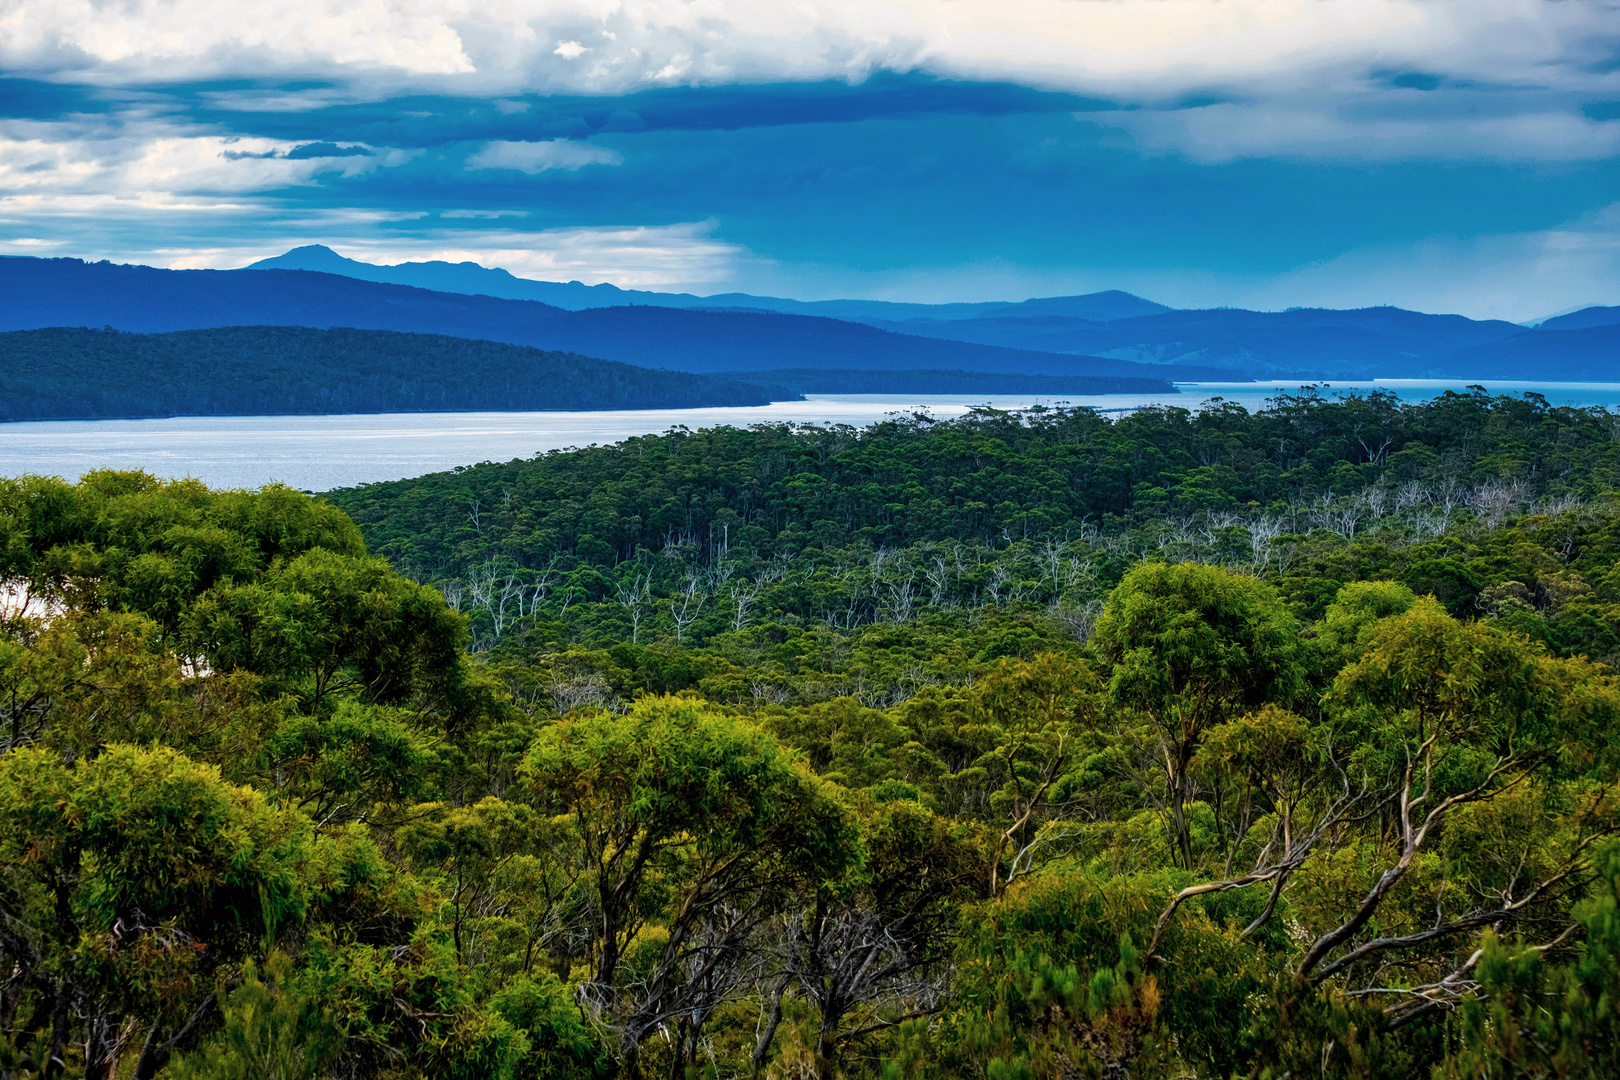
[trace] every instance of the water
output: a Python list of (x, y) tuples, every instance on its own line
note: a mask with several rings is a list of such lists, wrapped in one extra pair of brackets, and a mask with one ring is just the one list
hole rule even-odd
[[(891, 413), (924, 410), (937, 417), (960, 415), (976, 404), (1011, 410), (1056, 401), (1025, 396), (916, 395), (813, 395), (806, 400), (755, 407), (597, 412), (441, 413), (274, 417), (217, 417), (119, 421), (77, 421), (0, 424), (0, 475), (42, 474), (74, 479), (93, 468), (144, 469), (162, 477), (195, 477), (215, 487), (256, 487), (275, 480), (309, 491), (412, 476), (486, 461), (528, 457), (552, 449), (608, 443), (681, 425), (691, 428), (776, 422), (869, 424)], [(1179, 394), (1108, 395), (1060, 400), (1117, 414), (1156, 402), (1191, 408), (1217, 396), (1255, 410), (1278, 393), (1298, 390), (1295, 382), (1183, 384)], [(1539, 392), (1554, 404), (1620, 406), (1620, 384), (1483, 383), (1493, 393)], [(1406, 400), (1421, 400), (1468, 385), (1455, 380), (1382, 380), (1376, 383), (1334, 383), (1332, 391), (1386, 389)]]

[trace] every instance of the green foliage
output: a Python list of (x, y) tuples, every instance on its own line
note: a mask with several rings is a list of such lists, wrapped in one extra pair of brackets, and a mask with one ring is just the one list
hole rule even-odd
[[(845, 629), (1034, 601), (1083, 633), (1096, 605), (1141, 553), (1238, 566), (1272, 576), (1299, 613), (1316, 619), (1345, 581), (1406, 577), (1419, 592), (1439, 589), (1458, 614), (1493, 585), (1513, 577), (1531, 589), (1562, 560), (1525, 567), (1525, 546), (1506, 559), (1439, 540), (1461, 526), (1496, 526), (1541, 496), (1569, 505), (1615, 488), (1617, 446), (1605, 411), (1552, 408), (1540, 399), (1449, 393), (1427, 403), (1402, 405), (1386, 394), (1328, 399), (1307, 388), (1255, 414), (1235, 406), (1142, 409), (1115, 421), (1085, 410), (979, 411), (954, 421), (901, 416), (864, 430), (778, 426), (690, 431), (330, 493), (363, 526), (374, 549), (444, 587), (469, 617), (480, 649), (527, 634), (590, 645), (675, 636), (683, 592), (691, 582), (702, 602), (678, 636), (690, 643), (753, 625), (806, 626), (827, 621)], [(1041, 646), (1013, 639), (977, 642), (971, 654), (1032, 656)], [(1583, 554), (1591, 545), (1559, 537), (1557, 547)], [(1589, 626), (1570, 640), (1607, 642)]]
[(1589, 897), (1572, 911), (1578, 943), (1560, 950), (1504, 940), (1494, 933), (1485, 933), (1477, 959), (1477, 978), (1481, 992), (1464, 1003), (1459, 1015), (1459, 1054), (1434, 1071), (1437, 1079), (1504, 1077), (1607, 1077), (1619, 1070), (1620, 1002), (1620, 849), (1610, 847), (1602, 856), (1599, 876)]
[(341, 1038), (333, 1021), (286, 953), (275, 951), (267, 958), (263, 971), (251, 960), (243, 966), (240, 984), (222, 997), (222, 1026), (210, 1043), (196, 1053), (176, 1059), (167, 1070), (174, 1080), (315, 1080), (327, 1074), (341, 1047)]
[(1171, 837), (1185, 869), (1194, 866), (1191, 831), (1186, 809), (1192, 794), (1190, 766), (1209, 730), (1229, 718), (1268, 701), (1288, 702), (1299, 683), (1296, 622), (1270, 586), (1214, 567), (1144, 563), (1130, 571), (1112, 593), (1091, 645), (1111, 670), (1107, 690), (1112, 701), (1144, 717), (1161, 748), (1171, 806)]
[(396, 702), (439, 689), (433, 685), (458, 669), (462, 626), (435, 591), (399, 578), (382, 560), (352, 557), (318, 549), (273, 564), (251, 583), (214, 588), (193, 602), (185, 619), (184, 638), (223, 670), (245, 670), (281, 681), (303, 693), (310, 709), (321, 709), (330, 693), (351, 688), (373, 701)]
[(554, 975), (547, 974), (538, 978), (524, 976), (509, 983), (491, 996), (490, 1007), (499, 1015), (528, 1038), (529, 1052), (513, 1074), (515, 1080), (592, 1080), (613, 1075), (613, 1064), (587, 1028), (574, 1001), (571, 990)]
[(1072, 875), (1015, 885), (1001, 904), (986, 913), (966, 935), (958, 983), (959, 1007), (936, 1034), (936, 1055), (964, 1071), (981, 1065), (988, 1075), (1159, 1075), (1177, 1060), (1196, 1065), (1197, 1075), (1224, 1076), (1247, 1071), (1253, 994), (1267, 983), (1263, 962), (1235, 947), (1230, 933), (1206, 916), (1184, 917), (1161, 947), (1165, 977), (1144, 967), (1139, 943), (1152, 935), (1152, 920), (1169, 896), (1162, 880)]
[(1386, 399), (1281, 398), (1271, 409), (1145, 410), (1117, 422), (1071, 410), (835, 429), (688, 432), (341, 494), (385, 562), (331, 504), (279, 488), (227, 493), (125, 473), (0, 482), (0, 957), (12, 974), (0, 998), (0, 1071), (9, 1076), (465, 1078), (796, 1077), (1568, 1077), (1612, 1074), (1620, 824), (1620, 687), (1609, 665), (1620, 641), (1620, 515), (1606, 495), (1617, 449), (1608, 415), (1469, 393), (1403, 408)]
[[(87, 1018), (86, 1065), (104, 1068), (110, 1052), (105, 1032), (128, 1016), (143, 1018), (154, 1035), (140, 1057), (148, 1069), (163, 1030), (185, 1031), (192, 1010), (209, 1010), (212, 983), (267, 939), (298, 921), (306, 908), (297, 872), (309, 846), (308, 826), (295, 811), (278, 810), (259, 792), (223, 783), (216, 768), (192, 762), (172, 749), (112, 745), (93, 758), (69, 765), (49, 749), (14, 749), (0, 759), (0, 895), (11, 918), (3, 942), (23, 983), (59, 1002), (75, 997)], [(61, 1056), (66, 1017), (60, 1010), (51, 1017), (50, 1054)], [(32, 1025), (25, 1025), (25, 1043), (33, 1038)]]

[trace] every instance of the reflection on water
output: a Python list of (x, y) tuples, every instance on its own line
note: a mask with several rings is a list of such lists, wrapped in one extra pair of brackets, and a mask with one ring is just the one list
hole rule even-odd
[[(959, 415), (975, 404), (1010, 409), (1057, 403), (1052, 399), (955, 395), (814, 395), (807, 400), (756, 407), (598, 412), (442, 413), (276, 417), (216, 417), (129, 421), (79, 421), (0, 424), (0, 475), (39, 473), (73, 479), (93, 468), (143, 469), (167, 477), (195, 476), (213, 486), (252, 487), (274, 480), (310, 491), (404, 477), (490, 460), (508, 460), (566, 447), (604, 444), (681, 425), (690, 428), (782, 422), (869, 424), (893, 412), (925, 411), (940, 417)], [(1279, 392), (1296, 392), (1298, 382), (1183, 384), (1178, 395), (1109, 395), (1060, 399), (1114, 413), (1159, 403), (1191, 408), (1214, 396), (1257, 410)], [(1620, 384), (1524, 383), (1484, 383), (1492, 393), (1539, 392), (1554, 404), (1620, 406)], [(1407, 400), (1422, 400), (1466, 385), (1457, 381), (1389, 380), (1376, 383), (1337, 383), (1325, 392), (1385, 389)]]

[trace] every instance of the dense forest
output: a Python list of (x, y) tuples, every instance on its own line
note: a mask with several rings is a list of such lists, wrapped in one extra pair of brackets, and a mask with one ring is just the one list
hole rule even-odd
[[(1620, 490), (1620, 418), (1606, 411), (1554, 408), (1534, 394), (1513, 398), (1449, 392), (1429, 402), (1403, 405), (1390, 395), (1328, 396), (1309, 386), (1256, 414), (1217, 399), (1196, 413), (1178, 407), (1145, 407), (1116, 420), (1088, 409), (980, 410), (954, 422), (904, 414), (869, 428), (764, 426), (687, 431), (335, 492), (327, 497), (354, 517), (372, 547), (404, 572), (440, 587), (467, 612), (480, 645), (531, 631), (568, 641), (639, 639), (639, 625), (655, 611), (662, 631), (701, 639), (759, 621), (788, 627), (914, 625), (921, 615), (961, 618), (1032, 605), (1083, 623), (1130, 566), (1145, 559), (1208, 562), (1266, 577), (1305, 618), (1319, 618), (1343, 583), (1390, 577), (1439, 598), (1454, 615), (1473, 615), (1484, 592), (1508, 580), (1541, 590), (1540, 565), (1525, 546), (1571, 546), (1559, 564), (1583, 574), (1602, 573), (1611, 553), (1604, 493)], [(1548, 507), (1570, 509), (1547, 520), (1597, 532), (1568, 542), (1506, 524)], [(1542, 639), (1577, 633), (1536, 603), (1522, 628)], [(696, 614), (688, 626), (670, 622), (691, 593)], [(1607, 656), (1607, 638), (1578, 639), (1583, 650)]]
[(458, 337), (370, 330), (264, 326), (242, 326), (152, 334), (76, 328), (0, 332), (0, 421), (227, 415), (260, 415), (450, 411), (602, 410), (765, 404), (799, 397), (796, 392), (722, 378), (648, 369), (571, 354)]
[(898, 418), (874, 427), (688, 431), (311, 497), (280, 488), (226, 493), (126, 472), (0, 482), (0, 558), (8, 585), (0, 669), (0, 947), (11, 975), (0, 995), (0, 1072), (9, 1077), (262, 1078), (960, 1078), (1609, 1077), (1620, 1071), (1620, 690), (1610, 665), (1620, 653), (1620, 416), (1476, 392), (1416, 405), (1302, 392), (1266, 408), (1147, 409), (1113, 420), (1080, 409)]

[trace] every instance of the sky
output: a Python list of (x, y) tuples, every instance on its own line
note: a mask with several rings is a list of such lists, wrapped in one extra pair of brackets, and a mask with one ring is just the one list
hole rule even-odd
[(365, 261), (470, 260), (532, 278), (687, 291), (942, 302), (1022, 298), (1120, 288), (1179, 307), (1398, 306), (1525, 321), (1592, 304), (1620, 304), (1620, 0), (277, 0), (0, 0), (0, 254), (79, 257), (185, 268), (237, 266), (313, 242)]

